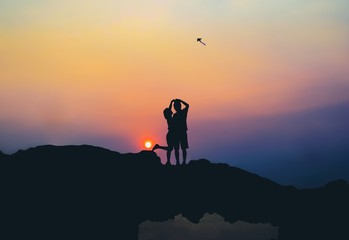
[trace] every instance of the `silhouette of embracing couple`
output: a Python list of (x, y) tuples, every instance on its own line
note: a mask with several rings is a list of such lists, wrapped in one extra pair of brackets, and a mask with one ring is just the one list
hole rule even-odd
[[(189, 106), (189, 104), (180, 99), (173, 99), (170, 103), (168, 108), (165, 108), (163, 112), (164, 116), (167, 121), (168, 128), (168, 132), (166, 136), (167, 146), (161, 146), (157, 144), (154, 146), (153, 150), (162, 149), (167, 151), (167, 160), (166, 165), (171, 165), (170, 159), (173, 148), (175, 151), (176, 165), (180, 165), (179, 158), (179, 147), (182, 151), (183, 160), (182, 165), (186, 165), (187, 151), (188, 147), (187, 126), (187, 117)], [(176, 111), (173, 115), (172, 106)], [(182, 105), (185, 107), (182, 109)]]

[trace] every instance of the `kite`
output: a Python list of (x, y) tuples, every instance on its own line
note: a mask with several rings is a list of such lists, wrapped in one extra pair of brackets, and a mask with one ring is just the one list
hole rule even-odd
[(207, 45), (203, 42), (202, 43), (202, 38), (197, 38), (197, 42), (199, 42), (205, 46)]

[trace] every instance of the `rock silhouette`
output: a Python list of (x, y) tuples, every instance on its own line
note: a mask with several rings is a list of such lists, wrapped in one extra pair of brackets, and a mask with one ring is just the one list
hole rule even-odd
[(33, 148), (10, 155), (0, 154), (1, 188), (1, 215), (2, 225), (1, 238), (12, 239), (28, 238), (43, 239), (67, 238), (124, 239), (138, 239), (138, 225), (146, 220), (157, 221), (164, 221), (181, 214), (193, 223), (197, 223), (206, 213), (216, 213), (222, 216), (226, 221), (233, 222), (240, 220), (251, 223), (270, 223), (275, 226), (279, 226), (279, 239), (348, 239), (349, 193), (349, 184), (342, 180), (332, 182), (321, 188), (301, 190), (291, 186), (282, 186), (267, 179), (226, 164), (214, 164), (204, 159), (190, 161), (187, 166), (162, 166), (160, 159), (154, 152), (144, 151), (137, 153), (122, 154), (98, 147), (84, 145), (80, 146), (54, 146), (48, 145)]

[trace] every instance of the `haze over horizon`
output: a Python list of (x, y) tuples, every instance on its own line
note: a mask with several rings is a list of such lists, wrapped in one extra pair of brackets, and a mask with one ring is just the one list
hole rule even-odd
[[(9, 154), (21, 149), (48, 144), (62, 145), (79, 144), (96, 145), (120, 152), (138, 152), (144, 149), (143, 142), (147, 138), (164, 145), (167, 126), (161, 112), (173, 98), (181, 98), (190, 104), (188, 119), (189, 159), (206, 158), (213, 162), (225, 162), (269, 178), (280, 183), (301, 186), (318, 186), (339, 178), (349, 180), (349, 94), (349, 18), (347, 13), (349, 2), (342, 0), (327, 1), (304, 0), (300, 1), (252, 0), (193, 1), (157, 0), (143, 1), (81, 0), (73, 1), (14, 0), (0, 2), (0, 151)], [(207, 46), (196, 42), (196, 37), (201, 37)]]

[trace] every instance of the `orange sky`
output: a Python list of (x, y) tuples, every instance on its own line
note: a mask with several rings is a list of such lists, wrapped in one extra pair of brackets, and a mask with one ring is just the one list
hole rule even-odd
[[(348, 100), (349, 52), (348, 44), (349, 36), (348, 23), (344, 9), (349, 4), (338, 0), (330, 3), (326, 1), (281, 2), (272, 0), (263, 1), (150, 1), (146, 3), (139, 1), (61, 1), (54, 3), (38, 0), (30, 2), (17, 0), (0, 4), (0, 121), (12, 126), (20, 126), (26, 129), (39, 129), (46, 135), (38, 142), (56, 144), (85, 143), (85, 139), (77, 137), (85, 134), (102, 138), (108, 135), (105, 145), (119, 151), (137, 151), (143, 147), (139, 142), (148, 137), (165, 143), (166, 125), (161, 112), (173, 98), (181, 98), (190, 103), (189, 128), (203, 121), (232, 120), (263, 116), (270, 116), (320, 107)], [(207, 46), (196, 43), (196, 37), (202, 37)], [(120, 150), (120, 139), (124, 142)]]

